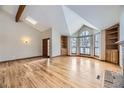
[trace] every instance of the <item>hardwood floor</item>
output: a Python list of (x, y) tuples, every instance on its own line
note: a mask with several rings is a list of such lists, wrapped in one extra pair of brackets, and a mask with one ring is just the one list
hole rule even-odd
[[(121, 71), (120, 70), (119, 66), (112, 64), (89, 58), (79, 57), (57, 57), (50, 60), (51, 59), (36, 58), (23, 60), (10, 62), (2, 63), (0, 63), (0, 87), (5, 87), (3, 88), (9, 87), (15, 88), (29, 87), (27, 88), (36, 87), (36, 88), (43, 87), (47, 88), (56, 87), (67, 87), (65, 88), (72, 87), (88, 87), (86, 88), (90, 87), (94, 88), (95, 87), (102, 87), (102, 80), (104, 72), (104, 70), (109, 70), (117, 72)], [(97, 75), (100, 75), (100, 79), (96, 79)]]

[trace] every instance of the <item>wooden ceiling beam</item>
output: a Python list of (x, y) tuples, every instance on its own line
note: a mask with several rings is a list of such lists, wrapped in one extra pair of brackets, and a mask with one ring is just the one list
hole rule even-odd
[(27, 5), (20, 5), (17, 12), (15, 19), (16, 23), (17, 22), (19, 21), (22, 14), (26, 6)]

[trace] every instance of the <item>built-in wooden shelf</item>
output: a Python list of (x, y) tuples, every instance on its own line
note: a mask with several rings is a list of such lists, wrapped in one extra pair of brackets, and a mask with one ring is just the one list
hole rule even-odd
[(106, 33), (106, 61), (118, 64), (119, 62), (119, 48), (118, 44), (115, 43), (119, 40), (119, 24), (115, 24), (117, 25), (112, 26), (109, 28), (105, 29)]
[(105, 45), (108, 45), (106, 46), (117, 45), (114, 43), (110, 43)]
[(61, 36), (61, 55), (68, 55), (68, 37), (66, 36)]
[[(118, 37), (111, 37), (107, 39), (109, 39), (109, 40), (118, 39)], [(118, 40), (116, 40), (116, 41), (117, 41)]]
[(118, 29), (119, 25), (120, 24), (116, 24), (104, 30), (109, 30), (107, 31), (111, 30), (109, 31), (116, 29)]
[(113, 34), (118, 34), (118, 31), (114, 31), (112, 32), (111, 32), (106, 33), (110, 35)]

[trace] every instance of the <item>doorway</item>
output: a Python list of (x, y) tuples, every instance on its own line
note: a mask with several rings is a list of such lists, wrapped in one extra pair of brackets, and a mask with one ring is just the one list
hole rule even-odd
[(49, 58), (50, 56), (50, 38), (47, 38), (42, 40), (43, 42), (42, 43), (43, 47), (43, 51), (42, 49), (43, 53), (43, 57), (45, 57)]

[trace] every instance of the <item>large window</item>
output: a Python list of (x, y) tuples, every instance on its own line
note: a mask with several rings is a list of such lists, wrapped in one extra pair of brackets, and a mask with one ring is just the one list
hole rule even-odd
[(90, 53), (91, 41), (91, 37), (89, 32), (88, 31), (84, 31), (80, 34), (79, 45), (80, 45), (79, 50), (80, 54), (84, 54), (89, 55)]
[(71, 43), (70, 41), (71, 45), (71, 54), (84, 55), (89, 55), (87, 56), (91, 55), (98, 56), (100, 55), (100, 33), (96, 33), (96, 34), (91, 33), (88, 31), (83, 31), (77, 34), (79, 35), (76, 37), (72, 37), (71, 39)]
[(100, 51), (99, 47), (100, 39), (100, 33), (98, 33), (94, 35), (94, 54), (95, 56), (99, 56), (99, 51)]
[(72, 54), (76, 54), (77, 52), (77, 38), (73, 38), (75, 37), (71, 38), (71, 52)]

